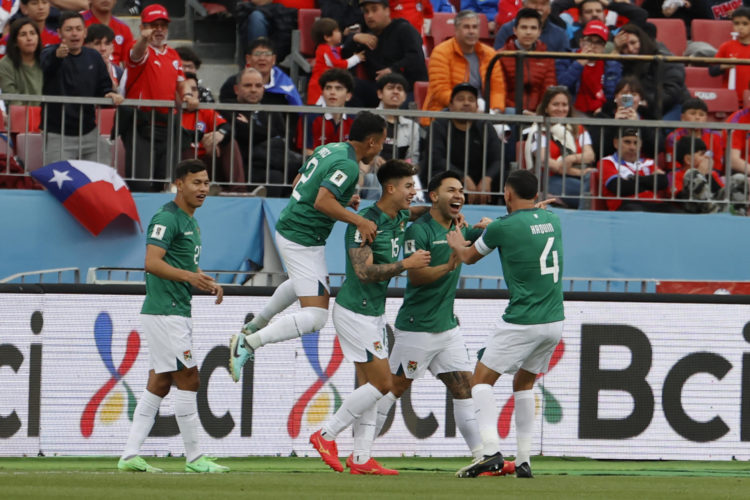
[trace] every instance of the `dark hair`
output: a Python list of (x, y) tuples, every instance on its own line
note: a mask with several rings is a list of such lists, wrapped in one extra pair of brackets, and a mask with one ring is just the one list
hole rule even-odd
[(519, 10), (516, 15), (515, 19), (516, 23), (522, 19), (533, 18), (537, 20), (541, 29), (542, 23), (542, 15), (536, 10), (528, 7), (524, 7)]
[(82, 15), (78, 12), (67, 10), (60, 13), (59, 21), (58, 25), (61, 30), (66, 21), (70, 19), (76, 18), (80, 19), (83, 25), (85, 26), (85, 21)]
[(353, 92), (355, 82), (353, 76), (348, 71), (341, 68), (332, 68), (327, 70), (320, 76), (318, 81), (321, 89), (324, 89), (327, 83), (336, 82), (340, 83), (345, 86), (349, 93)]
[(180, 57), (182, 61), (187, 61), (192, 62), (196, 66), (196, 70), (200, 68), (202, 61), (194, 50), (187, 46), (179, 46), (174, 49)]
[(207, 171), (208, 169), (206, 165), (202, 160), (196, 159), (187, 159), (179, 162), (175, 170), (175, 180), (184, 179), (188, 174), (193, 173), (197, 173), (203, 171)]
[(684, 136), (680, 138), (675, 146), (675, 159), (678, 164), (689, 167), (691, 166), (683, 164), (685, 156), (695, 152), (706, 151), (707, 147), (705, 143), (702, 139), (689, 136)]
[(733, 20), (738, 17), (744, 17), (748, 19), (750, 19), (750, 7), (744, 6), (740, 6), (732, 12), (730, 18)]
[(38, 37), (38, 42), (34, 54), (34, 58), (37, 64), (39, 64), (42, 45), (40, 33), (38, 28), (34, 22), (28, 17), (21, 17), (12, 22), (11, 25), (7, 45), (6, 54), (12, 62), (15, 68), (19, 68), (22, 63), (22, 57), (17, 42), (18, 35), (22, 28), (28, 24), (32, 26), (36, 32)]
[(376, 80), (377, 90), (383, 90), (387, 84), (400, 84), (408, 93), (409, 87), (408, 82), (404, 76), (400, 73), (393, 72), (382, 76)]
[(701, 99), (697, 97), (691, 97), (684, 100), (681, 106), (683, 114), (686, 110), (695, 109), (701, 110), (708, 113), (708, 108), (706, 102)]
[(442, 184), (443, 181), (450, 178), (458, 180), (463, 187), (463, 177), (455, 171), (448, 170), (438, 174), (434, 176), (429, 180), (427, 192), (437, 191)]
[(558, 85), (556, 86), (551, 86), (546, 89), (541, 100), (536, 113), (541, 116), (548, 116), (546, 110), (549, 104), (553, 98), (560, 94), (566, 95), (569, 105), (568, 117), (572, 117), (573, 107), (573, 99), (567, 87), (565, 86)]
[(416, 174), (416, 167), (406, 161), (397, 159), (392, 159), (387, 161), (378, 169), (377, 176), (379, 183), (384, 187), (388, 181), (401, 179), (407, 177), (411, 177)]
[(87, 28), (87, 33), (84, 42), (86, 44), (94, 42), (97, 40), (104, 39), (108, 42), (112, 42), (115, 36), (114, 32), (109, 26), (98, 23), (95, 23)]
[(249, 43), (245, 51), (245, 55), (250, 55), (257, 48), (267, 48), (275, 53), (275, 48), (272, 41), (266, 37), (259, 37)]
[(386, 127), (386, 122), (384, 118), (369, 111), (361, 111), (356, 116), (351, 126), (349, 134), (349, 139), (352, 141), (362, 142), (368, 137), (375, 134), (384, 134)]
[(640, 137), (640, 132), (638, 128), (632, 127), (619, 127), (618, 131), (618, 135), (614, 137), (615, 140), (619, 140), (619, 138), (630, 137), (636, 137), (636, 138)]
[(631, 92), (635, 92), (639, 94), (642, 98), (645, 97), (644, 90), (639, 78), (634, 75), (628, 75), (621, 78), (616, 85), (615, 90), (615, 95), (617, 94), (627, 86), (631, 89)]
[(511, 172), (505, 182), (505, 185), (510, 187), (520, 198), (527, 200), (532, 200), (537, 196), (538, 190), (538, 178), (530, 170), (520, 169)]
[(640, 44), (640, 49), (639, 54), (644, 55), (654, 55), (658, 53), (658, 47), (656, 43), (656, 40), (640, 27), (632, 23), (627, 23), (620, 28), (620, 32), (623, 32), (635, 35), (639, 38)]
[(328, 36), (328, 37), (332, 36), (334, 31), (339, 29), (338, 22), (334, 19), (327, 17), (322, 17), (314, 22), (311, 28), (311, 33), (315, 46), (325, 43), (325, 37)]

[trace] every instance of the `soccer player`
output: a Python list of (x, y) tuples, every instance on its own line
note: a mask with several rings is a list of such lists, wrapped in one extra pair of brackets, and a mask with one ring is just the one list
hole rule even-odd
[(530, 463), (530, 450), (534, 419), (535, 402), (532, 389), (537, 375), (547, 371), (551, 357), (561, 338), (564, 315), (562, 286), (563, 256), (560, 222), (556, 215), (535, 205), (538, 183), (536, 176), (527, 170), (518, 170), (511, 173), (505, 183), (504, 196), (509, 214), (490, 223), (480, 237), (470, 247), (460, 231), (451, 231), (447, 236), (448, 243), (463, 263), (474, 263), (497, 247), (499, 252), (504, 276), (509, 288), (510, 300), (502, 319), (488, 337), (485, 348), (479, 351), (479, 357), (471, 381), (471, 391), (483, 446), (483, 456), (457, 472), (457, 477), (474, 477), (487, 472), (500, 471), (504, 464), (497, 428), (498, 413), (492, 387), (502, 373), (515, 373), (513, 382), (517, 444), (515, 471), (517, 477), (533, 478)]
[[(230, 372), (235, 383), (239, 380), (242, 368), (248, 360), (254, 359), (254, 351), (264, 345), (298, 337), (322, 329), (327, 320), (330, 293), (325, 255), (325, 244), (336, 220), (357, 226), (363, 245), (373, 242), (377, 228), (373, 221), (346, 209), (347, 205), (358, 208), (359, 197), (354, 194), (359, 180), (359, 162), (370, 163), (381, 151), (385, 138), (386, 123), (383, 118), (365, 110), (358, 114), (351, 127), (348, 141), (328, 144), (318, 147), (297, 175), (290, 201), (281, 214), (276, 226), (276, 240), (280, 255), (286, 267), (289, 278), (277, 288), (264, 308), (243, 328), (241, 333), (233, 335), (230, 342)], [(274, 316), (294, 303), (298, 298), (302, 309), (268, 324)]]
[(141, 445), (151, 430), (162, 399), (169, 393), (172, 383), (178, 387), (173, 392), (175, 415), (185, 448), (186, 472), (227, 472), (229, 468), (219, 465), (201, 453), (199, 446), (199, 421), (196, 395), (200, 384), (199, 372), (192, 351), (191, 286), (216, 295), (216, 304), (222, 303), (223, 289), (211, 277), (203, 273), (198, 264), (201, 251), (200, 230), (193, 214), (203, 203), (208, 193), (210, 183), (206, 166), (201, 160), (186, 160), (179, 163), (175, 173), (177, 192), (174, 201), (167, 203), (154, 215), (148, 227), (145, 263), (146, 277), (146, 295), (141, 312), (141, 320), (149, 348), (150, 369), (147, 385), (135, 409), (127, 443), (118, 464), (118, 469), (125, 471), (150, 472), (162, 472), (138, 456)]
[[(475, 458), (481, 456), (481, 439), (478, 433), (469, 385), (472, 365), (453, 310), (457, 282), (460, 274), (460, 262), (446, 243), (446, 234), (454, 228), (464, 202), (464, 191), (462, 176), (452, 171), (446, 171), (430, 179), (427, 193), (432, 203), (431, 209), (408, 228), (405, 235), (404, 256), (410, 256), (420, 251), (429, 251), (431, 256), (430, 266), (418, 269), (410, 269), (403, 302), (396, 319), (394, 333), (395, 342), (390, 358), (392, 390), (378, 401), (376, 435), (380, 431), (393, 403), (428, 369), (444, 383), (454, 398), (454, 413), (457, 426)], [(482, 228), (461, 229), (471, 241), (481, 234)], [(479, 226), (488, 224), (490, 219), (483, 219)]]
[(382, 195), (376, 203), (358, 213), (378, 226), (378, 232), (372, 243), (363, 245), (361, 236), (356, 226), (351, 224), (347, 228), (345, 237), (346, 249), (346, 277), (335, 302), (332, 315), (334, 324), (344, 355), (355, 364), (359, 387), (345, 399), (339, 410), (310, 437), (310, 442), (320, 454), (324, 462), (339, 473), (344, 469), (339, 460), (335, 437), (354, 422), (354, 451), (345, 462), (352, 474), (397, 475), (398, 471), (382, 467), (369, 453), (374, 436), (376, 419), (376, 403), (391, 388), (391, 376), (387, 359), (388, 353), (386, 322), (384, 314), (387, 288), (390, 278), (406, 270), (420, 269), (430, 264), (430, 252), (420, 250), (397, 262), (403, 242), (406, 224), (410, 217), (409, 207), (416, 194), (414, 178), (416, 168), (403, 160), (389, 160), (382, 165), (377, 174), (382, 188)]

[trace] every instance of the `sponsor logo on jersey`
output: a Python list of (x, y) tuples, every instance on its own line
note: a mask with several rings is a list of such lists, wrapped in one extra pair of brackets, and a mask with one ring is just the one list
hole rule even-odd
[(433, 245), (442, 244), (447, 244), (447, 240), (437, 240), (432, 242)]
[(155, 224), (152, 230), (152, 232), (150, 236), (152, 239), (162, 240), (164, 236), (166, 230), (166, 226), (158, 224)]
[(184, 360), (187, 361), (192, 360), (192, 355), (191, 350), (187, 350), (183, 352), (183, 354)]
[(375, 341), (373, 344), (373, 346), (375, 350), (378, 354), (382, 353), (383, 349), (383, 346), (381, 342), (379, 341)]
[(417, 369), (418, 363), (415, 361), (410, 361), (412, 360), (408, 361), (406, 369), (408, 373), (413, 374)]
[(192, 231), (187, 231), (183, 233), (185, 234), (183, 235), (188, 236), (192, 235), (195, 233)]

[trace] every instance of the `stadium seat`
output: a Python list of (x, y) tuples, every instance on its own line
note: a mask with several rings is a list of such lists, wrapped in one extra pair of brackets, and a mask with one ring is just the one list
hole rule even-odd
[(9, 126), (11, 133), (34, 132), (40, 132), (41, 116), (41, 106), (10, 105), (10, 122)]
[(26, 171), (29, 172), (37, 169), (43, 167), (43, 149), (44, 151), (43, 137), (41, 133), (30, 133), (22, 132), (17, 135), (16, 140), (16, 150), (18, 159), (22, 162)]
[(421, 81), (415, 81), (413, 87), (414, 99), (417, 105), (417, 109), (421, 110), (423, 107), (427, 92), (429, 84), (429, 82)]
[(722, 43), (731, 40), (730, 34), (733, 30), (733, 23), (729, 20), (693, 19), (691, 23), (691, 39), (694, 41), (701, 41), (706, 42), (718, 49)]
[(112, 167), (116, 168), (118, 174), (123, 178), (125, 178), (125, 172), (126, 152), (124, 144), (120, 136), (118, 136), (114, 144), (111, 145), (111, 163)]
[(292, 31), (292, 44), (290, 56), (290, 77), (300, 91), (306, 90), (307, 86), (307, 79), (300, 74), (309, 74), (312, 69), (312, 65), (315, 54), (315, 43), (312, 37), (312, 26), (315, 21), (321, 17), (321, 9), (298, 9), (298, 29)]
[(431, 26), (431, 34), (433, 46), (436, 46), (445, 40), (455, 35), (454, 21), (455, 15), (454, 13), (435, 12)]
[(206, 11), (206, 15), (214, 15), (224, 13), (229, 13), (229, 12), (226, 6), (222, 4), (209, 2), (200, 2), (203, 7)]
[(591, 194), (592, 198), (591, 203), (591, 210), (597, 210), (602, 211), (607, 210), (606, 202), (604, 199), (598, 198), (600, 195), (600, 191), (599, 187), (600, 178), (598, 169), (595, 171), (593, 171), (590, 177), (591, 189)]
[(116, 108), (98, 108), (97, 111), (97, 122), (100, 135), (104, 135), (109, 136), (113, 127), (114, 123)]
[(690, 66), (685, 67), (686, 77), (685, 83), (688, 88), (692, 87), (713, 88), (724, 88), (723, 80), (721, 76), (711, 76), (708, 71), (708, 67), (701, 67)]
[(674, 55), (679, 56), (684, 54), (687, 44), (687, 37), (685, 25), (683, 21), (679, 19), (653, 18), (649, 18), (648, 21), (656, 26), (657, 30), (657, 41), (662, 42)]
[(723, 88), (706, 88), (696, 87), (694, 88), (689, 88), (690, 94), (694, 97), (698, 97), (705, 101), (707, 105), (709, 113), (709, 121), (722, 121), (727, 118), (730, 114), (738, 110), (739, 106), (736, 91)]
[(478, 15), (479, 18), (480, 30), (479, 36), (481, 42), (490, 45), (491, 47), (494, 46), (494, 36), (489, 34), (488, 18), (483, 14)]

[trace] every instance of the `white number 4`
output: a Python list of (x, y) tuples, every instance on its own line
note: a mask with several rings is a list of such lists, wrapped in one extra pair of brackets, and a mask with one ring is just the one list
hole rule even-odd
[(559, 260), (557, 251), (552, 251), (552, 258), (553, 262), (552, 266), (547, 266), (547, 260), (554, 242), (554, 237), (549, 237), (540, 258), (540, 265), (541, 275), (553, 274), (553, 283), (557, 283), (559, 278)]

